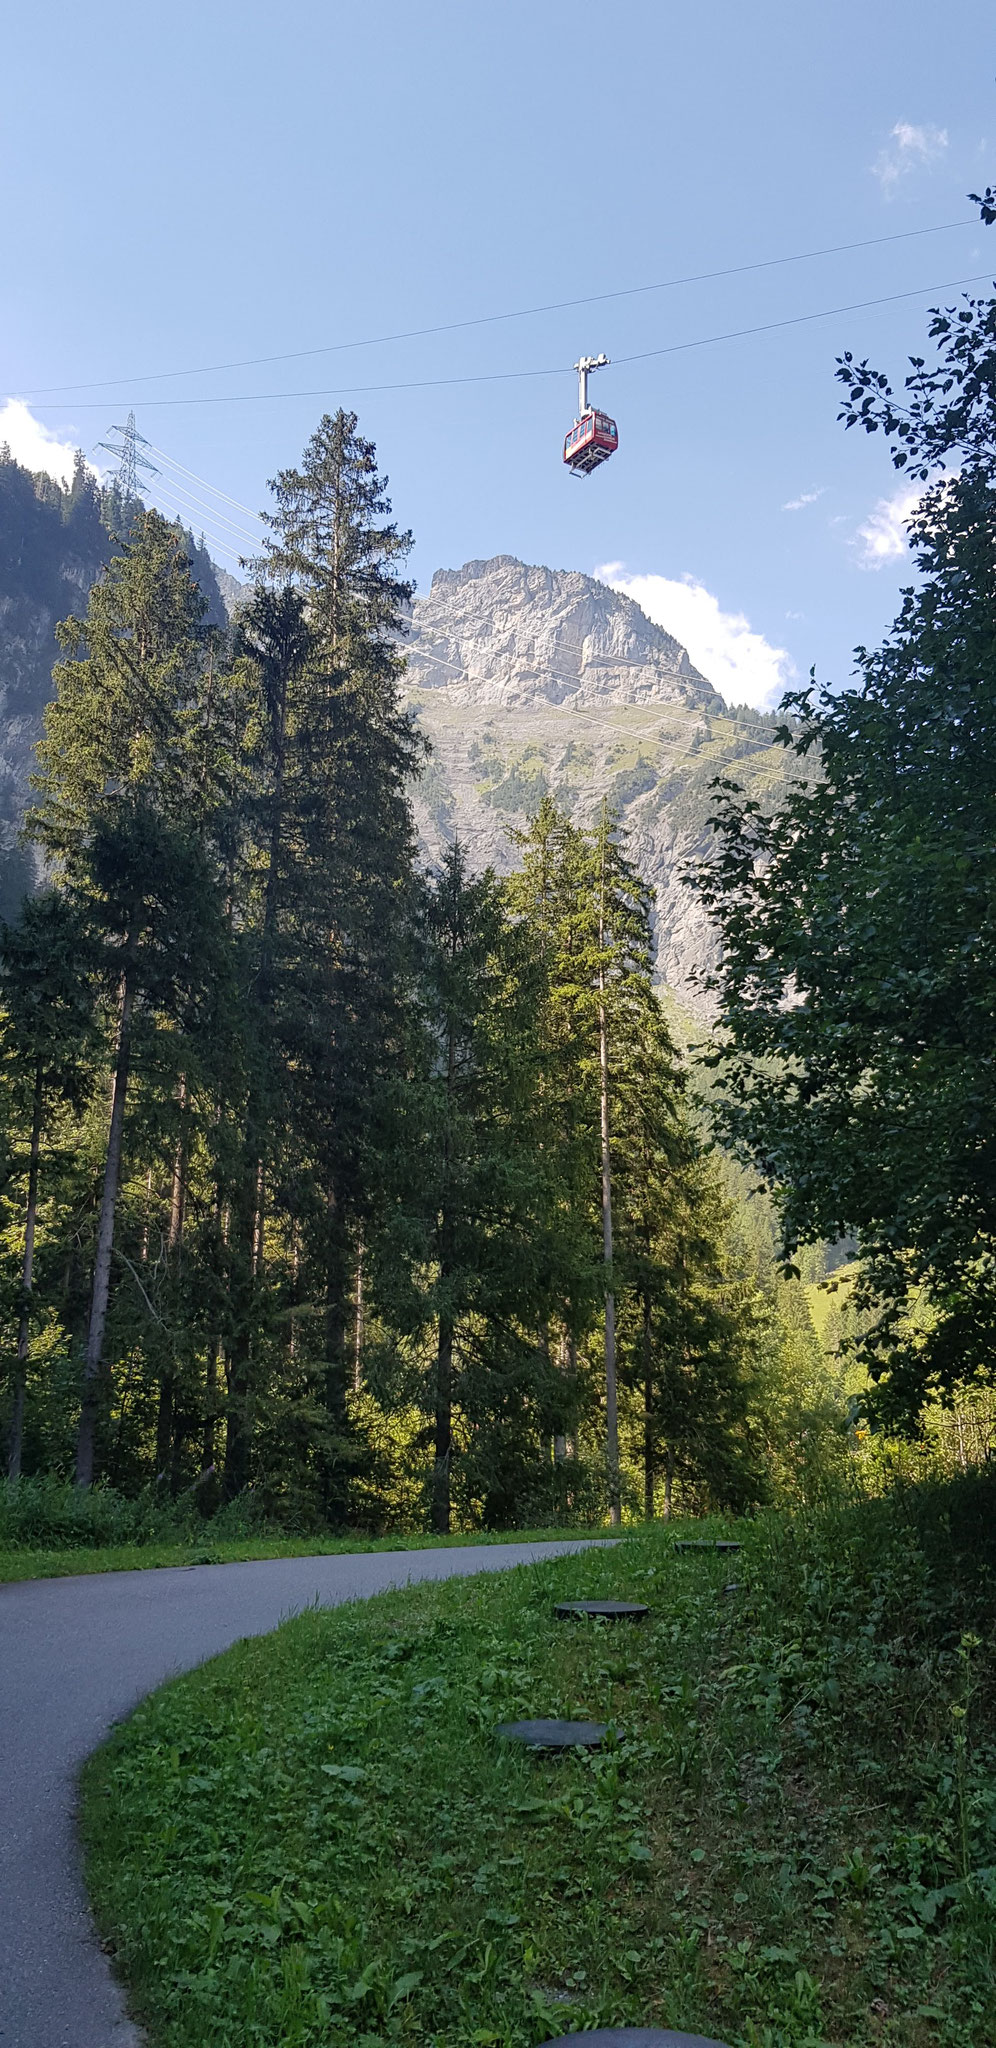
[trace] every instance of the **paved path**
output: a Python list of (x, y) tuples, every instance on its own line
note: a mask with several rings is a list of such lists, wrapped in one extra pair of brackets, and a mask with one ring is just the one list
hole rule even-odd
[(334, 1605), (416, 1581), (475, 1574), (570, 1552), (584, 1546), (566, 1542), (347, 1555), (83, 1576), (0, 1585), (0, 2043), (3, 2048), (133, 2048), (139, 2039), (93, 1932), (82, 1882), (74, 1824), (77, 1774), (84, 1759), (149, 1690), (247, 1636), (263, 1633), (311, 1603)]

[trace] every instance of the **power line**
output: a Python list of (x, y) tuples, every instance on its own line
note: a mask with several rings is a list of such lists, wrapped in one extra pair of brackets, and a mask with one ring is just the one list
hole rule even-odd
[(191, 522), (183, 507), (172, 506), (166, 497), (157, 508), (167, 520), (180, 526), (195, 544), (199, 543), (204, 546), (212, 560), (219, 560), (228, 573), (234, 573), (241, 566), (241, 557), (237, 549), (228, 542), (220, 539), (198, 522)]
[(247, 543), (254, 548), (260, 547), (261, 543), (258, 537), (244, 530), (198, 496), (190, 492), (173, 478), (167, 475), (164, 481), (176, 497), (186, 503), (196, 513), (207, 518), (216, 526), (224, 527), (239, 540)]
[(207, 540), (215, 550), (226, 552), (233, 560), (238, 561), (241, 555), (239, 542), (213, 528), (210, 520), (203, 517), (197, 508), (193, 509), (175, 496), (171, 480), (162, 479), (155, 489), (155, 499), (158, 509), (164, 512), (165, 516), (180, 522), (186, 530)]
[[(487, 384), (504, 381), (525, 381), (565, 375), (564, 364), (539, 369), (391, 382), (354, 387), (318, 388), (236, 394), (222, 394), (144, 400), (146, 408), (166, 408), (353, 396)], [(855, 312), (906, 301), (991, 279), (990, 271), (966, 277), (827, 309), (698, 338), (612, 359), (616, 366), (689, 351), (727, 341), (750, 337)], [(81, 401), (73, 410), (104, 409), (110, 401)], [(40, 405), (35, 411), (64, 411), (64, 405)]]
[(71, 384), (30, 388), (17, 394), (24, 397), (43, 397), (58, 391), (69, 394), (116, 384), (126, 386), (306, 359), (321, 355), (395, 343), (578, 308), (762, 271), (803, 261), (814, 260), (978, 225), (972, 218), (792, 254), (578, 298), (438, 324), (417, 329), (259, 357), (126, 377), (120, 376)]
[(246, 513), (260, 524), (264, 524), (259, 513), (237, 501), (190, 470), (165, 451), (148, 441), (144, 444), (149, 447), (163, 459), (193, 481), (199, 483), (213, 495), (223, 499), (227, 503)]

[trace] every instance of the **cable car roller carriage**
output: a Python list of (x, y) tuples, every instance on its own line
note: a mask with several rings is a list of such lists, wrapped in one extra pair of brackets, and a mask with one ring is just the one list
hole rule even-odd
[(618, 432), (615, 421), (588, 404), (588, 376), (592, 371), (608, 365), (609, 360), (603, 353), (596, 357), (582, 357), (575, 366), (579, 380), (579, 414), (565, 439), (563, 458), (571, 473), (578, 476), (586, 476), (612, 455), (618, 447)]

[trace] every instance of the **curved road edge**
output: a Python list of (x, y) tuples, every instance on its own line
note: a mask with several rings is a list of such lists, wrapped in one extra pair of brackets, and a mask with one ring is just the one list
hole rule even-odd
[(85, 1759), (146, 1694), (246, 1637), (266, 1633), (310, 1605), (332, 1606), (423, 1581), (472, 1576), (593, 1548), (591, 1540), (566, 1541), (286, 1559), (21, 1581), (0, 1586), (0, 1920), (3, 1954), (0, 1966), (0, 2048), (139, 2048), (142, 2037), (127, 2015), (123, 1995), (102, 1952), (89, 1911), (75, 1826), (78, 1773)]

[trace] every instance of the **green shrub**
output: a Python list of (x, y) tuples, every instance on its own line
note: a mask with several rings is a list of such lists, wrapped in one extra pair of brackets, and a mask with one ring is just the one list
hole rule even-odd
[(203, 1536), (209, 1526), (212, 1541), (229, 1540), (258, 1533), (265, 1518), (250, 1492), (223, 1507), (206, 1523), (194, 1487), (175, 1500), (150, 1487), (131, 1500), (106, 1485), (83, 1490), (67, 1482), (45, 1477), (23, 1478), (0, 1484), (0, 1549), (64, 1550), (190, 1541)]

